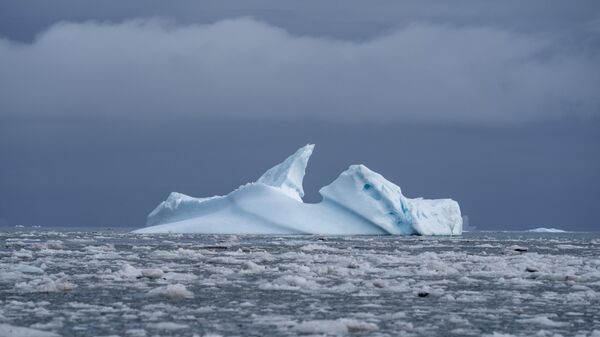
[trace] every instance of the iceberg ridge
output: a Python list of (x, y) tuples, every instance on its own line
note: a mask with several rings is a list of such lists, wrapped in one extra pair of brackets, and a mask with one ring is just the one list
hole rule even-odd
[(335, 235), (358, 234), (435, 235), (458, 235), (462, 233), (462, 219), (458, 203), (451, 199), (428, 200), (420, 198), (412, 199), (405, 197), (398, 186), (363, 165), (352, 165), (330, 184), (320, 189), (323, 200), (319, 203), (312, 204), (301, 201), (304, 194), (302, 184), (308, 162), (315, 145), (308, 144), (279, 164), (266, 171), (256, 182), (244, 185), (225, 196), (217, 196), (206, 198), (194, 198), (174, 191), (148, 215), (147, 227), (134, 231), (138, 233), (162, 233), (167, 232), (184, 233), (229, 234), (326, 234)]

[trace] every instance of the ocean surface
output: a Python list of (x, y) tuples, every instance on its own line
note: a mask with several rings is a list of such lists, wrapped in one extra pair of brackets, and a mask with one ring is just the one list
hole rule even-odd
[(305, 335), (404, 336), (600, 336), (600, 233), (576, 233), (472, 232), (456, 237), (351, 236), (345, 237), (295, 236), (142, 235), (134, 235), (121, 230), (76, 231), (72, 229), (18, 228), (0, 231), (0, 337), (27, 336), (285, 336)]

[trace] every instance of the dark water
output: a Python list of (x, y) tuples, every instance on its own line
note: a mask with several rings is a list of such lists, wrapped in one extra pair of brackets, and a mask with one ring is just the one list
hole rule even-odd
[(600, 336), (600, 235), (587, 233), (536, 234), (532, 233), (467, 233), (460, 237), (371, 237), (156, 235), (134, 235), (119, 231), (58, 231), (18, 229), (0, 233), (0, 336), (201, 336), (205, 335), (240, 336), (302, 335), (403, 336), (479, 336), (483, 335), (548, 336)]

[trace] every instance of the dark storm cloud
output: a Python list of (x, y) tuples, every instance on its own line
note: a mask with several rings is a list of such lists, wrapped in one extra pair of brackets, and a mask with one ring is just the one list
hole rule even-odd
[(511, 122), (561, 117), (565, 115), (593, 115), (599, 111), (600, 70), (596, 53), (564, 49), (553, 40), (486, 27), (458, 27), (447, 25), (413, 24), (376, 38), (360, 42), (327, 38), (295, 36), (279, 28), (251, 19), (244, 18), (222, 21), (208, 25), (175, 25), (156, 20), (133, 20), (120, 23), (58, 23), (42, 33), (30, 45), (0, 39), (0, 108), (3, 118), (92, 117), (146, 118), (155, 119), (184, 117), (209, 119), (242, 118), (371, 121), (409, 120), (418, 121)]
[(562, 0), (506, 0), (502, 1), (486, 0), (461, 0), (449, 1), (427, 0), (342, 0), (307, 0), (303, 1), (287, 0), (248, 0), (240, 1), (182, 0), (166, 2), (162, 0), (102, 0), (65, 0), (43, 1), (3, 0), (0, 4), (0, 35), (22, 41), (31, 41), (34, 36), (56, 22), (63, 21), (81, 22), (91, 20), (118, 22), (128, 19), (143, 17), (162, 17), (182, 24), (199, 23), (204, 24), (239, 17), (252, 17), (287, 30), (296, 35), (324, 36), (358, 40), (377, 36), (384, 32), (415, 22), (430, 22), (435, 24), (476, 25), (544, 35), (549, 33), (563, 38), (561, 42), (579, 44), (586, 39), (587, 24), (598, 18), (600, 13), (600, 3), (596, 0), (580, 0), (575, 3)]

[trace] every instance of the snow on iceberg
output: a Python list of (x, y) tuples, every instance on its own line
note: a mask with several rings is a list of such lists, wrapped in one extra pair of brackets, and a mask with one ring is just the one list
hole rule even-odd
[(304, 194), (302, 183), (308, 161), (315, 146), (310, 144), (303, 147), (284, 161), (270, 169), (256, 181), (242, 186), (227, 195), (204, 198), (196, 198), (174, 192), (148, 215), (147, 227), (134, 231), (138, 233), (194, 233), (217, 234), (314, 234), (337, 235), (365, 234), (430, 235), (458, 235), (462, 233), (462, 219), (458, 203), (451, 199), (430, 200), (419, 198), (411, 199), (403, 196), (399, 187), (363, 165), (352, 165), (333, 182), (319, 191), (324, 199), (319, 203), (312, 204), (301, 201)]

